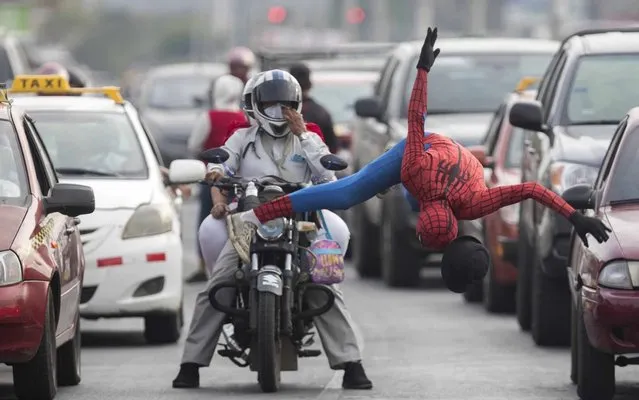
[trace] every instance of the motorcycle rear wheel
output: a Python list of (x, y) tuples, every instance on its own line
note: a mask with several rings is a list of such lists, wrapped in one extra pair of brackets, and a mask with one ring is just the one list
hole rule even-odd
[(266, 292), (260, 292), (258, 299), (257, 343), (258, 361), (258, 381), (263, 392), (268, 393), (277, 392), (279, 388), (281, 373), (281, 344), (279, 336), (279, 316), (278, 297), (272, 293)]

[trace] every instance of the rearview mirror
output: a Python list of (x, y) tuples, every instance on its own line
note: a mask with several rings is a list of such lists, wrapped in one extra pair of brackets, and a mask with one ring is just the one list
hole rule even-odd
[(205, 179), (206, 173), (206, 167), (204, 163), (198, 160), (184, 159), (178, 159), (171, 162), (169, 169), (168, 179), (170, 184), (186, 184), (195, 183)]
[(543, 111), (540, 102), (536, 100), (522, 100), (514, 104), (511, 109), (509, 115), (509, 120), (512, 125), (523, 129), (542, 132), (546, 130), (543, 125)]
[(44, 209), (47, 214), (58, 212), (65, 215), (72, 217), (93, 213), (95, 209), (95, 202), (94, 193), (91, 187), (83, 185), (64, 183), (57, 183), (51, 190), (49, 196), (44, 198)]
[(494, 168), (494, 158), (486, 154), (486, 148), (480, 144), (476, 146), (468, 146), (468, 150), (479, 160), (483, 167), (488, 168)]
[(380, 121), (384, 120), (383, 119), (383, 110), (381, 102), (375, 97), (368, 98), (364, 98), (360, 99), (355, 102), (354, 107), (356, 115), (362, 118), (374, 118)]
[(321, 165), (328, 170), (335, 171), (342, 171), (348, 167), (348, 163), (341, 158), (333, 154), (328, 154), (321, 157), (320, 160)]
[(565, 190), (562, 195), (562, 198), (575, 209), (580, 210), (594, 209), (595, 199), (595, 192), (591, 185), (585, 184), (580, 184), (571, 187)]
[(200, 158), (205, 161), (211, 163), (217, 164), (221, 164), (228, 160), (230, 156), (228, 152), (221, 148), (215, 148), (209, 149), (204, 151), (200, 153)]

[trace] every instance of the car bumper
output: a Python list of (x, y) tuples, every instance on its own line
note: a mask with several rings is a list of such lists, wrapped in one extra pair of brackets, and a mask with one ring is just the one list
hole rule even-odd
[(595, 289), (585, 287), (581, 288), (583, 317), (591, 344), (602, 351), (618, 354), (639, 352), (639, 291), (606, 289), (602, 288)]
[(14, 363), (25, 362), (31, 359), (37, 351), (42, 337), (49, 282), (45, 281), (24, 281), (14, 285), (0, 288), (0, 363)]
[(182, 244), (179, 235), (174, 232), (166, 234), (123, 240), (118, 237), (111, 237), (106, 246), (102, 246), (86, 254), (86, 266), (80, 308), (81, 316), (87, 318), (140, 316), (174, 312), (178, 310), (182, 302), (183, 288)]

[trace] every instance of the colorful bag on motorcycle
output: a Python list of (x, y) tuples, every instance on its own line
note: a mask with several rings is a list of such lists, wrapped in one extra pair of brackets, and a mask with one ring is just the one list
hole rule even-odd
[(330, 285), (340, 283), (344, 280), (344, 261), (343, 252), (338, 242), (333, 240), (324, 218), (322, 212), (318, 212), (323, 227), (326, 233), (326, 239), (322, 239), (316, 240), (310, 245), (309, 250), (311, 254), (307, 254), (308, 260), (310, 266), (310, 275), (313, 283)]

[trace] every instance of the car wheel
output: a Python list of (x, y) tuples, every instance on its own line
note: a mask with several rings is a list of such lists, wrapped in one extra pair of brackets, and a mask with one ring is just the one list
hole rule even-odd
[(536, 260), (532, 273), (533, 277), (532, 282), (532, 314), (531, 329), (534, 342), (539, 346), (565, 346), (569, 345), (570, 337), (570, 293), (566, 283), (548, 276), (542, 271), (540, 260)]
[(144, 319), (145, 325), (144, 336), (148, 344), (165, 344), (176, 343), (180, 337), (183, 325), (183, 309), (181, 305), (178, 311), (169, 314), (151, 315), (145, 317)]
[(47, 305), (45, 314), (42, 338), (38, 349), (34, 357), (26, 363), (14, 364), (13, 369), (14, 390), (16, 397), (20, 400), (25, 400), (38, 399), (49, 400), (54, 398), (57, 392), (56, 355), (56, 343), (55, 334), (56, 330), (55, 311), (51, 291), (47, 296)]
[(503, 285), (496, 281), (494, 274), (494, 269), (492, 263), (483, 281), (483, 304), (485, 309), (490, 313), (511, 313), (515, 311), (515, 287), (511, 285)]
[(577, 384), (578, 380), (578, 365), (579, 361), (578, 356), (578, 320), (580, 316), (577, 309), (575, 302), (571, 302), (571, 366), (570, 379), (573, 384)]
[(60, 347), (57, 352), (57, 372), (58, 384), (61, 386), (73, 386), (78, 385), (81, 381), (81, 336), (79, 311), (78, 309), (76, 316), (74, 335), (72, 339)]
[[(410, 245), (410, 239), (406, 237), (406, 233), (400, 228), (396, 226), (397, 219), (392, 216), (390, 212), (385, 211), (382, 220), (382, 230), (381, 234), (382, 248), (382, 277), (387, 286), (392, 287), (413, 287), (418, 285), (420, 280), (421, 259), (415, 255), (415, 251)], [(390, 207), (390, 203), (385, 202), (385, 208)]]
[(517, 320), (520, 327), (523, 331), (529, 331), (531, 327), (531, 310), (532, 312), (531, 299), (532, 295), (531, 290), (531, 273), (532, 267), (528, 255), (531, 254), (528, 241), (524, 229), (519, 228), (520, 236), (518, 247), (518, 266), (516, 290), (516, 297), (515, 301), (516, 307)]
[(615, 394), (615, 368), (614, 355), (603, 352), (593, 347), (590, 342), (587, 333), (580, 304), (578, 304), (579, 310), (579, 314), (577, 328), (577, 348), (578, 368), (577, 375), (578, 377), (577, 390), (579, 397), (583, 400), (612, 400)]
[(365, 213), (364, 205), (358, 205), (353, 210), (353, 216), (356, 233), (353, 245), (353, 255), (354, 265), (360, 277), (365, 278), (372, 278), (379, 277), (381, 272), (380, 253), (375, 249), (379, 249), (379, 237), (378, 230), (368, 219)]

